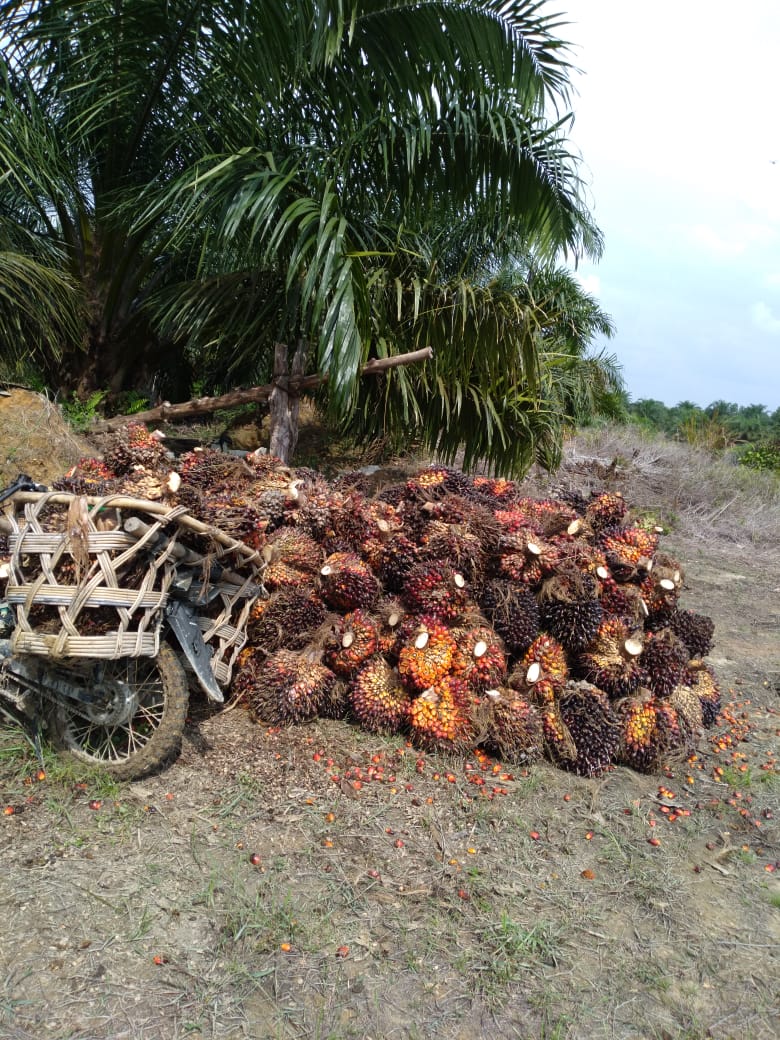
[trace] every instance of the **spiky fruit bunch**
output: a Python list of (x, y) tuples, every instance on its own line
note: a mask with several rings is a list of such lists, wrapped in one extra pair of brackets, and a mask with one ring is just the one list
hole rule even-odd
[(487, 691), (481, 701), (477, 716), (482, 723), (485, 734), (482, 744), (489, 753), (495, 754), (505, 761), (516, 764), (529, 764), (541, 756), (544, 741), (542, 721), (539, 712), (533, 705), (510, 689), (498, 688)]
[(440, 521), (432, 521), (421, 538), (419, 553), (421, 562), (435, 562), (445, 560), (463, 577), (472, 593), (480, 587), (484, 576), (486, 564), (485, 557), (480, 540), (477, 535), (460, 525), (447, 524)]
[(659, 725), (663, 734), (665, 746), (669, 752), (689, 752), (693, 747), (693, 741), (684, 724), (680, 720), (679, 714), (669, 701), (654, 697), (654, 704), (659, 720)]
[(612, 579), (608, 579), (601, 582), (601, 590), (600, 600), (603, 612), (605, 616), (617, 618), (630, 628), (640, 628), (645, 624), (649, 613), (640, 588), (633, 584), (618, 584)]
[(337, 675), (350, 676), (363, 664), (379, 650), (379, 633), (376, 619), (368, 612), (361, 608), (343, 615), (336, 627), (332, 639), (328, 641), (323, 660)]
[[(295, 525), (306, 532), (319, 542), (323, 542), (327, 532), (331, 527), (331, 510), (333, 494), (324, 482), (318, 482), (310, 488), (299, 494), (297, 499), (287, 505), (287, 509), (293, 515)], [(276, 492), (286, 498), (282, 492)]]
[(403, 682), (410, 690), (420, 692), (436, 684), (449, 673), (457, 648), (456, 643), (449, 628), (436, 618), (427, 617), (417, 624), (413, 638), (400, 650), (398, 668)]
[(141, 465), (151, 470), (162, 467), (169, 468), (167, 451), (160, 437), (150, 433), (142, 422), (132, 421), (109, 436), (103, 455), (105, 464), (113, 471), (120, 476), (130, 472), (134, 466)]
[(670, 629), (662, 629), (654, 633), (649, 632), (645, 634), (645, 640), (639, 663), (643, 671), (644, 683), (654, 693), (660, 697), (668, 697), (676, 686), (682, 683), (686, 666), (690, 656), (686, 647)]
[[(269, 533), (279, 528), (288, 519), (290, 500), (286, 492), (278, 489), (265, 489), (258, 492), (252, 492), (250, 498), (251, 508), (260, 520), (264, 522), (264, 531)], [(310, 533), (306, 528), (302, 527), (301, 529)]]
[(639, 527), (625, 527), (621, 528), (609, 528), (601, 532), (598, 544), (605, 554), (610, 571), (617, 581), (630, 581), (642, 572), (650, 570), (654, 553), (657, 547), (658, 536)]
[(487, 504), (508, 503), (515, 499), (518, 493), (518, 486), (516, 482), (505, 478), (496, 478), (481, 476), (474, 476), (472, 483), (472, 495)]
[(315, 717), (319, 712), (330, 691), (337, 681), (334, 673), (323, 665), (312, 661), (297, 653), (282, 648), (269, 656), (254, 672), (251, 681), (247, 682), (245, 690), (251, 709), (258, 718), (273, 725), (297, 723)]
[(597, 776), (602, 774), (613, 760), (620, 741), (620, 729), (617, 717), (610, 705), (607, 697), (602, 691), (587, 683), (569, 681), (559, 697), (559, 709), (561, 718), (573, 740), (577, 752), (576, 757), (566, 762), (566, 767), (583, 776)]
[(678, 685), (672, 692), (668, 699), (670, 705), (677, 713), (679, 723), (689, 741), (695, 742), (703, 725), (703, 715), (701, 702), (695, 691), (687, 685)]
[(501, 685), (506, 680), (507, 664), (506, 656), (500, 639), (492, 629), (484, 625), (478, 625), (456, 630), (453, 634), (457, 645), (452, 664), (453, 672), (463, 678), (472, 691), (481, 691)]
[(375, 611), (379, 638), (379, 652), (392, 661), (396, 659), (400, 648), (398, 644), (403, 622), (406, 615), (405, 610), (399, 602), (391, 598), (382, 602)]
[(592, 683), (613, 698), (626, 696), (638, 688), (643, 673), (638, 660), (643, 648), (643, 643), (635, 632), (631, 631), (619, 618), (608, 618), (601, 625), (589, 649), (577, 658), (577, 669), (582, 678)]
[(710, 617), (696, 613), (692, 611), (676, 609), (669, 616), (668, 621), (669, 627), (685, 645), (691, 657), (698, 659), (705, 657), (711, 652), (713, 646), (714, 622)]
[(340, 547), (339, 551), (348, 551), (359, 553), (362, 544), (373, 528), (373, 524), (367, 500), (358, 491), (353, 491), (345, 496), (337, 495), (332, 496), (330, 505), (331, 521), (326, 538), (326, 546)]
[[(292, 527), (280, 527), (269, 535), (263, 552), (264, 558), (268, 561), (264, 576), (265, 583), (271, 587), (279, 585), (296, 585), (313, 578), (322, 563), (322, 550), (313, 538), (300, 529)], [(297, 572), (291, 577), (290, 571)]]
[(471, 487), (471, 480), (465, 473), (439, 465), (433, 465), (422, 470), (406, 482), (406, 496), (428, 499), (434, 499), (446, 494), (463, 494), (469, 491)]
[(380, 589), (378, 581), (368, 566), (356, 554), (339, 552), (330, 555), (319, 570), (321, 594), (328, 604), (339, 610), (350, 611), (359, 608), (370, 609), (377, 600)]
[(525, 670), (525, 679), (529, 686), (535, 686), (540, 682), (547, 682), (557, 691), (561, 689), (569, 674), (567, 659), (563, 646), (553, 637), (542, 633), (532, 643), (523, 657), (520, 670)]
[(568, 728), (563, 721), (558, 706), (554, 704), (545, 704), (540, 707), (539, 711), (542, 723), (543, 740), (545, 753), (550, 760), (556, 764), (564, 766), (576, 760), (577, 756), (577, 749)]
[(669, 616), (676, 609), (679, 596), (679, 590), (672, 579), (659, 577), (654, 570), (643, 578), (639, 586), (642, 596), (650, 614), (650, 628), (654, 622), (656, 616), (661, 625), (666, 624)]
[(362, 666), (354, 677), (350, 686), (350, 700), (352, 711), (361, 726), (371, 732), (389, 734), (399, 732), (407, 723), (412, 698), (401, 682), (397, 671), (382, 656), (376, 656)]
[(52, 489), (76, 494), (97, 495), (110, 494), (117, 486), (116, 474), (103, 461), (89, 457), (83, 457), (68, 471), (64, 477), (52, 481)]
[(536, 599), (529, 589), (499, 579), (495, 579), (486, 583), (480, 592), (479, 603), (489, 621), (498, 634), (504, 641), (508, 652), (513, 655), (523, 654), (539, 634), (539, 611)]
[(631, 696), (618, 701), (615, 706), (620, 728), (620, 741), (617, 757), (618, 762), (639, 772), (650, 773), (658, 769), (662, 755), (668, 750), (666, 742), (664, 721), (656, 710), (656, 702), (654, 698)]
[(699, 660), (690, 660), (688, 664), (685, 676), (685, 684), (690, 686), (699, 698), (702, 710), (702, 719), (704, 726), (709, 728), (715, 724), (721, 709), (721, 699), (719, 687), (716, 677), (712, 669)]
[(326, 619), (326, 606), (312, 589), (302, 586), (297, 588), (284, 588), (273, 594), (269, 600), (258, 599), (251, 610), (247, 626), (247, 642), (270, 653), (284, 646), (289, 649), (303, 649), (310, 641), (313, 635)]
[(404, 533), (399, 533), (390, 540), (383, 544), (373, 564), (375, 571), (389, 592), (398, 593), (403, 589), (409, 574), (419, 561), (418, 547)]
[[(577, 533), (580, 529), (581, 522), (575, 510), (563, 502), (553, 499), (544, 499), (540, 500), (533, 500), (534, 522), (541, 535), (546, 538), (563, 537)], [(574, 530), (569, 530), (574, 526)]]
[(429, 561), (417, 564), (408, 574), (401, 594), (404, 602), (411, 612), (437, 617), (443, 620), (452, 621), (458, 618), (468, 602), (468, 593), (465, 577), (448, 564)]
[(619, 525), (623, 520), (627, 511), (627, 504), (620, 493), (601, 492), (603, 493), (594, 493), (585, 510), (585, 519), (595, 531)]
[(472, 715), (472, 701), (465, 683), (455, 676), (446, 676), (425, 690), (411, 702), (409, 709), (409, 721), (412, 738), (417, 745), (427, 750), (463, 750), (473, 743), (476, 733)]
[(572, 567), (562, 567), (558, 574), (544, 582), (539, 593), (541, 626), (561, 643), (566, 650), (574, 652), (584, 650), (595, 638), (602, 620), (603, 612), (601, 604), (597, 598), (598, 584), (595, 578)]

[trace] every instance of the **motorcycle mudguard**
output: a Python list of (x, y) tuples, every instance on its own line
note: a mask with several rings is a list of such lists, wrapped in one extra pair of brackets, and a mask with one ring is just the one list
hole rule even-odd
[(224, 695), (211, 669), (210, 663), (212, 652), (203, 639), (196, 612), (187, 604), (178, 600), (170, 600), (164, 609), (170, 628), (176, 637), (200, 684), (209, 699), (217, 703), (224, 703)]

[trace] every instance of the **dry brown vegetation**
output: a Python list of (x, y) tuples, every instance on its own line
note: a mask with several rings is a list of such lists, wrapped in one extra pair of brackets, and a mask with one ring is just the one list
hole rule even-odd
[(703, 736), (697, 758), (650, 777), (617, 767), (598, 779), (583, 779), (543, 764), (510, 772), (499, 762), (420, 753), (397, 738), (377, 738), (343, 722), (320, 721), (280, 731), (257, 726), (241, 708), (209, 715), (196, 699), (181, 758), (163, 773), (142, 783), (117, 785), (45, 754), (45, 779), (22, 732), (0, 726), (0, 804), (16, 810), (0, 819), (1, 893), (5, 913), (0, 955), (0, 1037), (18, 1040), (289, 1038), (384, 1040), (439, 1038), (754, 1040), (778, 1036), (780, 957), (780, 784), (775, 767), (780, 729), (780, 558), (780, 497), (777, 481), (624, 429), (577, 436), (557, 475), (531, 474), (529, 493), (565, 485), (616, 490), (667, 529), (664, 545), (687, 565), (686, 606), (716, 619), (715, 667), (721, 679), (726, 708), (715, 730)]

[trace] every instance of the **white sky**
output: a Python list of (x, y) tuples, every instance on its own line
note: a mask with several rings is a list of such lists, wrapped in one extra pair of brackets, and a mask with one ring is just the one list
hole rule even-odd
[(559, 33), (574, 44), (573, 62), (583, 73), (576, 76), (575, 121), (570, 137), (583, 156), (595, 219), (605, 235), (605, 253), (599, 264), (583, 263), (577, 273), (617, 324), (617, 334), (607, 348), (618, 355), (631, 399), (656, 398), (671, 406), (685, 399), (704, 406), (718, 399), (780, 408), (780, 0), (653, 0), (549, 0), (550, 11), (559, 10), (567, 24)]

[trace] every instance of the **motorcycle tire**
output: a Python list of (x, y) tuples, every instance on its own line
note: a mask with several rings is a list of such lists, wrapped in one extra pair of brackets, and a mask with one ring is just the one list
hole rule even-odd
[(60, 750), (81, 761), (97, 767), (119, 780), (138, 779), (154, 771), (178, 754), (188, 707), (189, 691), (186, 675), (177, 655), (169, 645), (162, 643), (156, 658), (143, 657), (125, 658), (105, 662), (105, 676), (126, 683), (137, 697), (137, 705), (131, 717), (117, 724), (107, 724), (99, 719), (91, 720), (83, 716), (67, 703), (60, 702), (54, 707), (49, 718), (50, 741)]

